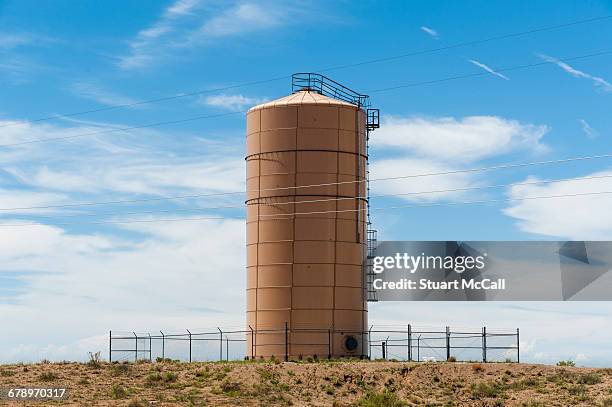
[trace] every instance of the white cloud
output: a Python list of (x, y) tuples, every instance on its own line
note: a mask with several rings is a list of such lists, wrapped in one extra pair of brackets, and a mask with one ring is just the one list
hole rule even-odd
[(172, 34), (179, 30), (185, 19), (188, 19), (201, 3), (201, 0), (177, 0), (165, 9), (160, 18), (149, 27), (139, 31), (135, 39), (129, 42), (130, 49), (130, 53), (120, 58), (119, 65), (122, 69), (130, 69), (147, 67), (155, 60), (162, 47), (160, 42), (164, 37)]
[[(222, 324), (227, 327), (242, 325), (244, 305), (244, 220), (227, 220), (223, 221), (187, 221), (183, 222), (130, 224), (129, 228), (140, 237), (128, 239), (102, 233), (76, 234), (51, 226), (40, 226), (13, 228), (0, 226), (0, 241), (12, 243), (0, 248), (0, 274), (14, 270), (32, 270), (37, 274), (25, 277), (26, 290), (13, 297), (11, 303), (0, 303), (0, 317), (5, 325), (11, 326), (11, 335), (0, 338), (3, 350), (0, 361), (35, 361), (43, 358), (78, 360), (86, 359), (88, 351), (104, 350), (108, 346), (105, 333), (108, 329), (141, 331), (156, 328), (194, 328)], [(48, 334), (37, 335), (41, 330)]]
[[(244, 223), (241, 212), (198, 211), (186, 221), (165, 222), (161, 219), (182, 219), (180, 208), (213, 206), (218, 202), (241, 206), (241, 195), (232, 195), (116, 206), (93, 206), (47, 210), (0, 211), (0, 284), (16, 282), (18, 289), (1, 292), (0, 320), (11, 327), (11, 335), (0, 339), (1, 361), (33, 361), (43, 359), (85, 359), (88, 351), (104, 350), (107, 345), (104, 332), (111, 328), (121, 330), (210, 326), (218, 324), (242, 325), (244, 306)], [(217, 140), (209, 140), (175, 129), (167, 133), (151, 129), (141, 129), (55, 142), (25, 144), (0, 150), (0, 208), (47, 205), (240, 191), (244, 190), (244, 161), (233, 137), (220, 135)], [(58, 124), (26, 123), (7, 121), (0, 124), (16, 124), (3, 128), (0, 144), (116, 129), (117, 124), (70, 122)], [(152, 222), (87, 225), (78, 222), (133, 220)], [(138, 215), (138, 211), (169, 211), (150, 215)], [(40, 222), (34, 226), (7, 226), (25, 222)], [(214, 220), (193, 219), (219, 216), (226, 219)], [(137, 212), (121, 217), (113, 213)], [(70, 220), (59, 217), (70, 214)]]
[[(234, 143), (218, 143), (200, 138), (186, 137), (177, 141), (176, 132), (171, 139), (163, 133), (150, 129), (141, 129), (108, 134), (42, 143), (25, 144), (0, 150), (0, 160), (3, 164), (1, 169), (24, 186), (55, 194), (59, 192), (68, 193), (117, 194), (143, 194), (162, 195), (238, 191), (244, 188), (243, 155), (233, 149), (227, 156), (219, 153), (229, 153), (227, 146)], [(80, 124), (65, 126), (27, 123), (15, 121), (0, 121), (0, 125), (7, 124), (0, 139), (0, 144), (18, 143), (23, 141), (102, 132), (117, 127), (110, 124)], [(206, 147), (206, 155), (174, 154), (175, 150), (185, 148), (190, 152)], [(141, 143), (146, 138), (147, 144)]]
[[(377, 179), (401, 175), (447, 172), (461, 169), (485, 159), (523, 150), (538, 153), (545, 152), (548, 148), (540, 141), (549, 130), (547, 126), (528, 124), (495, 116), (470, 116), (459, 119), (447, 117), (439, 118), (417, 117), (404, 118), (388, 116), (372, 138), (372, 147), (381, 153), (386, 153), (385, 158), (373, 160), (371, 170)], [(458, 200), (467, 196), (474, 200), (474, 192), (458, 191), (430, 194), (414, 194), (414, 192), (469, 188), (483, 184), (479, 174), (469, 173), (459, 173), (425, 177), (419, 177), (371, 183), (373, 194), (411, 194), (400, 197), (409, 201), (424, 202), (446, 200)]]
[[(454, 189), (471, 186), (475, 184), (473, 176), (466, 174), (453, 174), (442, 176), (409, 178), (405, 179), (373, 182), (371, 186), (373, 194), (411, 194), (401, 197), (407, 200), (419, 202), (427, 202), (452, 199), (458, 199), (464, 195), (461, 191), (430, 194), (414, 194), (418, 192)], [(374, 179), (393, 177), (406, 174), (417, 174), (447, 172), (458, 168), (429, 158), (401, 157), (377, 160), (373, 161), (370, 169), (372, 174), (376, 174)]]
[(3, 33), (0, 33), (0, 50), (7, 50), (15, 48), (22, 45), (31, 44), (35, 38), (28, 34)]
[(599, 136), (599, 132), (590, 126), (590, 125), (587, 121), (583, 119), (579, 119), (582, 129), (586, 136), (590, 138), (595, 138)]
[(254, 3), (242, 3), (225, 11), (219, 15), (205, 22), (200, 29), (198, 34), (208, 37), (222, 37), (235, 35), (260, 30), (264, 30), (276, 27), (284, 24), (285, 11), (281, 8), (270, 8)]
[(486, 158), (503, 154), (516, 150), (527, 150), (541, 152), (546, 151), (546, 146), (541, 143), (542, 137), (549, 132), (549, 128), (543, 125), (523, 124), (517, 121), (495, 116), (469, 116), (459, 119), (449, 117), (437, 118), (418, 117), (404, 118), (388, 116), (381, 127), (372, 139), (372, 146), (411, 151), (414, 155), (440, 159), (445, 162), (472, 163)]
[(126, 105), (135, 103), (137, 100), (101, 88), (93, 84), (82, 82), (77, 82), (71, 86), (72, 92), (81, 97), (93, 100), (101, 104), (114, 106), (115, 105)]
[[(612, 205), (612, 194), (608, 195), (596, 195), (532, 200), (516, 201), (504, 210), (505, 214), (518, 220), (518, 226), (523, 231), (539, 235), (580, 240), (608, 240), (612, 234), (612, 213), (609, 209)], [(516, 185), (508, 189), (508, 196), (513, 199), (529, 197), (569, 195), (573, 194), (606, 191), (612, 191), (610, 178), (580, 179), (576, 181), (563, 181), (532, 185)], [(586, 175), (584, 177), (612, 176), (612, 171), (608, 170)], [(527, 182), (536, 181), (536, 177), (528, 177)]]
[(210, 106), (219, 107), (230, 110), (239, 110), (256, 105), (262, 103), (268, 99), (260, 98), (247, 97), (241, 94), (235, 95), (231, 95), (221, 94), (219, 95), (214, 95), (205, 97), (200, 99), (200, 103), (202, 103)]
[(607, 92), (612, 92), (612, 84), (606, 80), (600, 77), (592, 75), (583, 71), (579, 70), (560, 60), (556, 58), (547, 55), (541, 54), (537, 55), (544, 60), (555, 64), (559, 67), (564, 71), (577, 78), (583, 78), (591, 80), (596, 86)]
[(240, 35), (268, 30), (289, 24), (291, 20), (304, 15), (299, 8), (280, 2), (243, 2), (230, 6), (213, 4), (209, 5), (200, 0), (178, 0), (167, 8), (162, 14), (158, 20), (148, 27), (140, 31), (133, 40), (129, 42), (130, 52), (119, 59), (119, 66), (124, 69), (135, 69), (148, 67), (159, 60), (186, 48), (214, 45), (221, 38)]
[(425, 26), (421, 26), (420, 29), (424, 32), (436, 39), (440, 38), (439, 37), (439, 33), (435, 30), (429, 27)]
[[(406, 317), (407, 304), (400, 302), (382, 302), (371, 304), (368, 315), (376, 330), (384, 325), (397, 329), (410, 323), (414, 330), (444, 330), (444, 326), (450, 326), (451, 330), (478, 329), (486, 325), (489, 332), (502, 330), (506, 332), (520, 328), (521, 362), (544, 363), (553, 364), (560, 360), (575, 359), (580, 354), (583, 365), (609, 367), (612, 363), (612, 348), (608, 345), (609, 337), (612, 333), (612, 321), (609, 316), (612, 312), (612, 304), (603, 302), (596, 303), (583, 301), (557, 302), (524, 302), (519, 304), (510, 302), (489, 302), (485, 305), (478, 302), (415, 302), (409, 304), (410, 316)], [(506, 346), (512, 343), (512, 339), (504, 340), (496, 337), (489, 342), (489, 346), (501, 345)], [(464, 351), (461, 356), (477, 359), (482, 355), (477, 351)], [(489, 353), (489, 358), (502, 357), (492, 349)], [(454, 311), (449, 314), (449, 307)]]
[(481, 68), (487, 72), (492, 74), (492, 75), (496, 76), (505, 80), (510, 80), (510, 78), (496, 71), (492, 68), (485, 64), (479, 61), (472, 59), (468, 59), (469, 62)]

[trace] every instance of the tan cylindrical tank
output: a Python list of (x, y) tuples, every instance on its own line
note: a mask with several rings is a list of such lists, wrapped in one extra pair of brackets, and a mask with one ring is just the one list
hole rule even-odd
[(247, 337), (247, 356), (284, 358), (286, 352), (292, 359), (301, 356), (364, 356), (366, 352), (367, 308), (364, 286), (363, 260), (366, 248), (366, 134), (365, 111), (355, 105), (324, 96), (311, 90), (301, 90), (289, 96), (253, 107), (247, 114), (247, 324), (254, 333)]

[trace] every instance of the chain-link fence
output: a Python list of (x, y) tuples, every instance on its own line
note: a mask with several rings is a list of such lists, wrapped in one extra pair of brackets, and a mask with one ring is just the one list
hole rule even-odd
[[(109, 332), (109, 361), (171, 359), (191, 362), (254, 359), (258, 357), (257, 347), (270, 345), (256, 342), (257, 335), (275, 333), (279, 343), (273, 343), (280, 350), (278, 356), (288, 361), (291, 357), (291, 350), (304, 345), (316, 350), (315, 358), (327, 357), (331, 358), (333, 354), (333, 337), (337, 334), (347, 333), (328, 328), (291, 329), (287, 323), (284, 328), (259, 330), (249, 328), (245, 330), (216, 328), (207, 330), (161, 331), (155, 333), (145, 332)], [(418, 328), (408, 324), (404, 326), (382, 327), (371, 326), (367, 331), (351, 332), (354, 336), (360, 337), (362, 342), (367, 345), (362, 348), (362, 354), (355, 356), (365, 359), (390, 359), (412, 361), (447, 361), (520, 362), (520, 330), (494, 330), (484, 327), (476, 329), (452, 329), (448, 327), (441, 329)], [(318, 339), (317, 343), (309, 343), (299, 340), (300, 337), (314, 337), (300, 334), (315, 334)]]

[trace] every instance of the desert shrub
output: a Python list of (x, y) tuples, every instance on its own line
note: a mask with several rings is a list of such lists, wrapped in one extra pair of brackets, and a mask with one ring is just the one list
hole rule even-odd
[(146, 407), (150, 404), (139, 399), (135, 398), (131, 400), (130, 401), (127, 406), (128, 407)]
[(163, 379), (166, 382), (174, 382), (178, 379), (178, 375), (176, 373), (169, 371), (164, 374)]
[(471, 365), (472, 370), (477, 373), (484, 371), (484, 368), (482, 364), (478, 363)]
[(152, 385), (156, 384), (162, 381), (162, 377), (160, 373), (158, 372), (156, 373), (152, 373), (148, 375), (146, 379), (146, 383), (151, 386)]
[(11, 370), (0, 370), (0, 376), (7, 377), (13, 376), (17, 373), (15, 371)]
[(101, 366), (100, 355), (100, 351), (94, 353), (90, 352), (89, 353), (89, 357), (88, 366), (94, 368), (99, 369)]
[(471, 389), (473, 399), (490, 398), (505, 397), (503, 386), (496, 383), (486, 383), (482, 382), (477, 384), (472, 384)]
[(117, 376), (122, 375), (126, 375), (130, 373), (131, 372), (131, 368), (129, 364), (125, 363), (123, 364), (118, 364), (112, 365), (112, 366), (111, 370), (113, 375)]
[(357, 406), (362, 407), (400, 407), (407, 406), (407, 403), (399, 399), (399, 397), (394, 393), (387, 391), (380, 393), (372, 392), (368, 393), (358, 402)]
[(575, 366), (575, 362), (571, 360), (560, 360), (562, 361), (558, 361), (556, 365), (559, 366), (564, 367), (573, 367)]
[(48, 382), (57, 380), (59, 378), (58, 375), (53, 372), (44, 372), (39, 375), (39, 379), (42, 381)]
[(222, 392), (225, 394), (232, 396), (236, 396), (240, 393), (241, 389), (241, 384), (237, 382), (231, 382), (227, 381), (222, 383), (220, 387)]
[(612, 407), (612, 398), (610, 397), (609, 397), (602, 400), (602, 407)]
[(582, 384), (589, 385), (593, 385), (598, 384), (602, 382), (602, 378), (599, 374), (593, 373), (584, 373), (586, 374), (579, 375), (577, 379), (577, 383)]
[(586, 394), (587, 392), (587, 388), (584, 384), (580, 384), (578, 385), (574, 385), (568, 388), (568, 392), (572, 395), (577, 396), (582, 396)]
[(111, 389), (111, 394), (112, 398), (117, 399), (122, 399), (126, 397), (127, 395), (127, 390), (123, 387), (119, 385), (113, 385)]
[(450, 362), (456, 362), (457, 360), (455, 356), (450, 356), (447, 361)]

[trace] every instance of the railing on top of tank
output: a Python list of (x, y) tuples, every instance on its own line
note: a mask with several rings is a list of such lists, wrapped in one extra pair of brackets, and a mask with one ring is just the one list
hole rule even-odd
[[(364, 359), (387, 359), (413, 361), (476, 361), (489, 362), (493, 361), (520, 362), (520, 330), (492, 330), (487, 328), (454, 330), (448, 327), (443, 330), (420, 327), (414, 327), (410, 324), (402, 326), (372, 326), (366, 331), (335, 330), (330, 328), (290, 328), (286, 323), (284, 328), (270, 329), (224, 330), (219, 328), (202, 331), (162, 332), (158, 334), (129, 332), (119, 333), (109, 332), (109, 361), (128, 360), (156, 360), (175, 359), (193, 361), (259, 359), (258, 347), (267, 346), (276, 346), (280, 351), (276, 358), (285, 360), (305, 358), (310, 359), (332, 358), (336, 335), (350, 335), (367, 344), (356, 357)], [(293, 346), (307, 346), (318, 349), (316, 353), (293, 356), (291, 351)], [(300, 341), (293, 336), (309, 336), (292, 334), (310, 334), (311, 341), (315, 336), (318, 342)], [(270, 338), (273, 342), (262, 342), (261, 334), (278, 334)], [(251, 343), (248, 350), (246, 344), (249, 338)]]
[(311, 89), (323, 95), (342, 100), (349, 103), (354, 104), (365, 109), (370, 106), (369, 97), (368, 95), (361, 94), (323, 75), (315, 73), (296, 73), (292, 75), (292, 93), (304, 89)]

